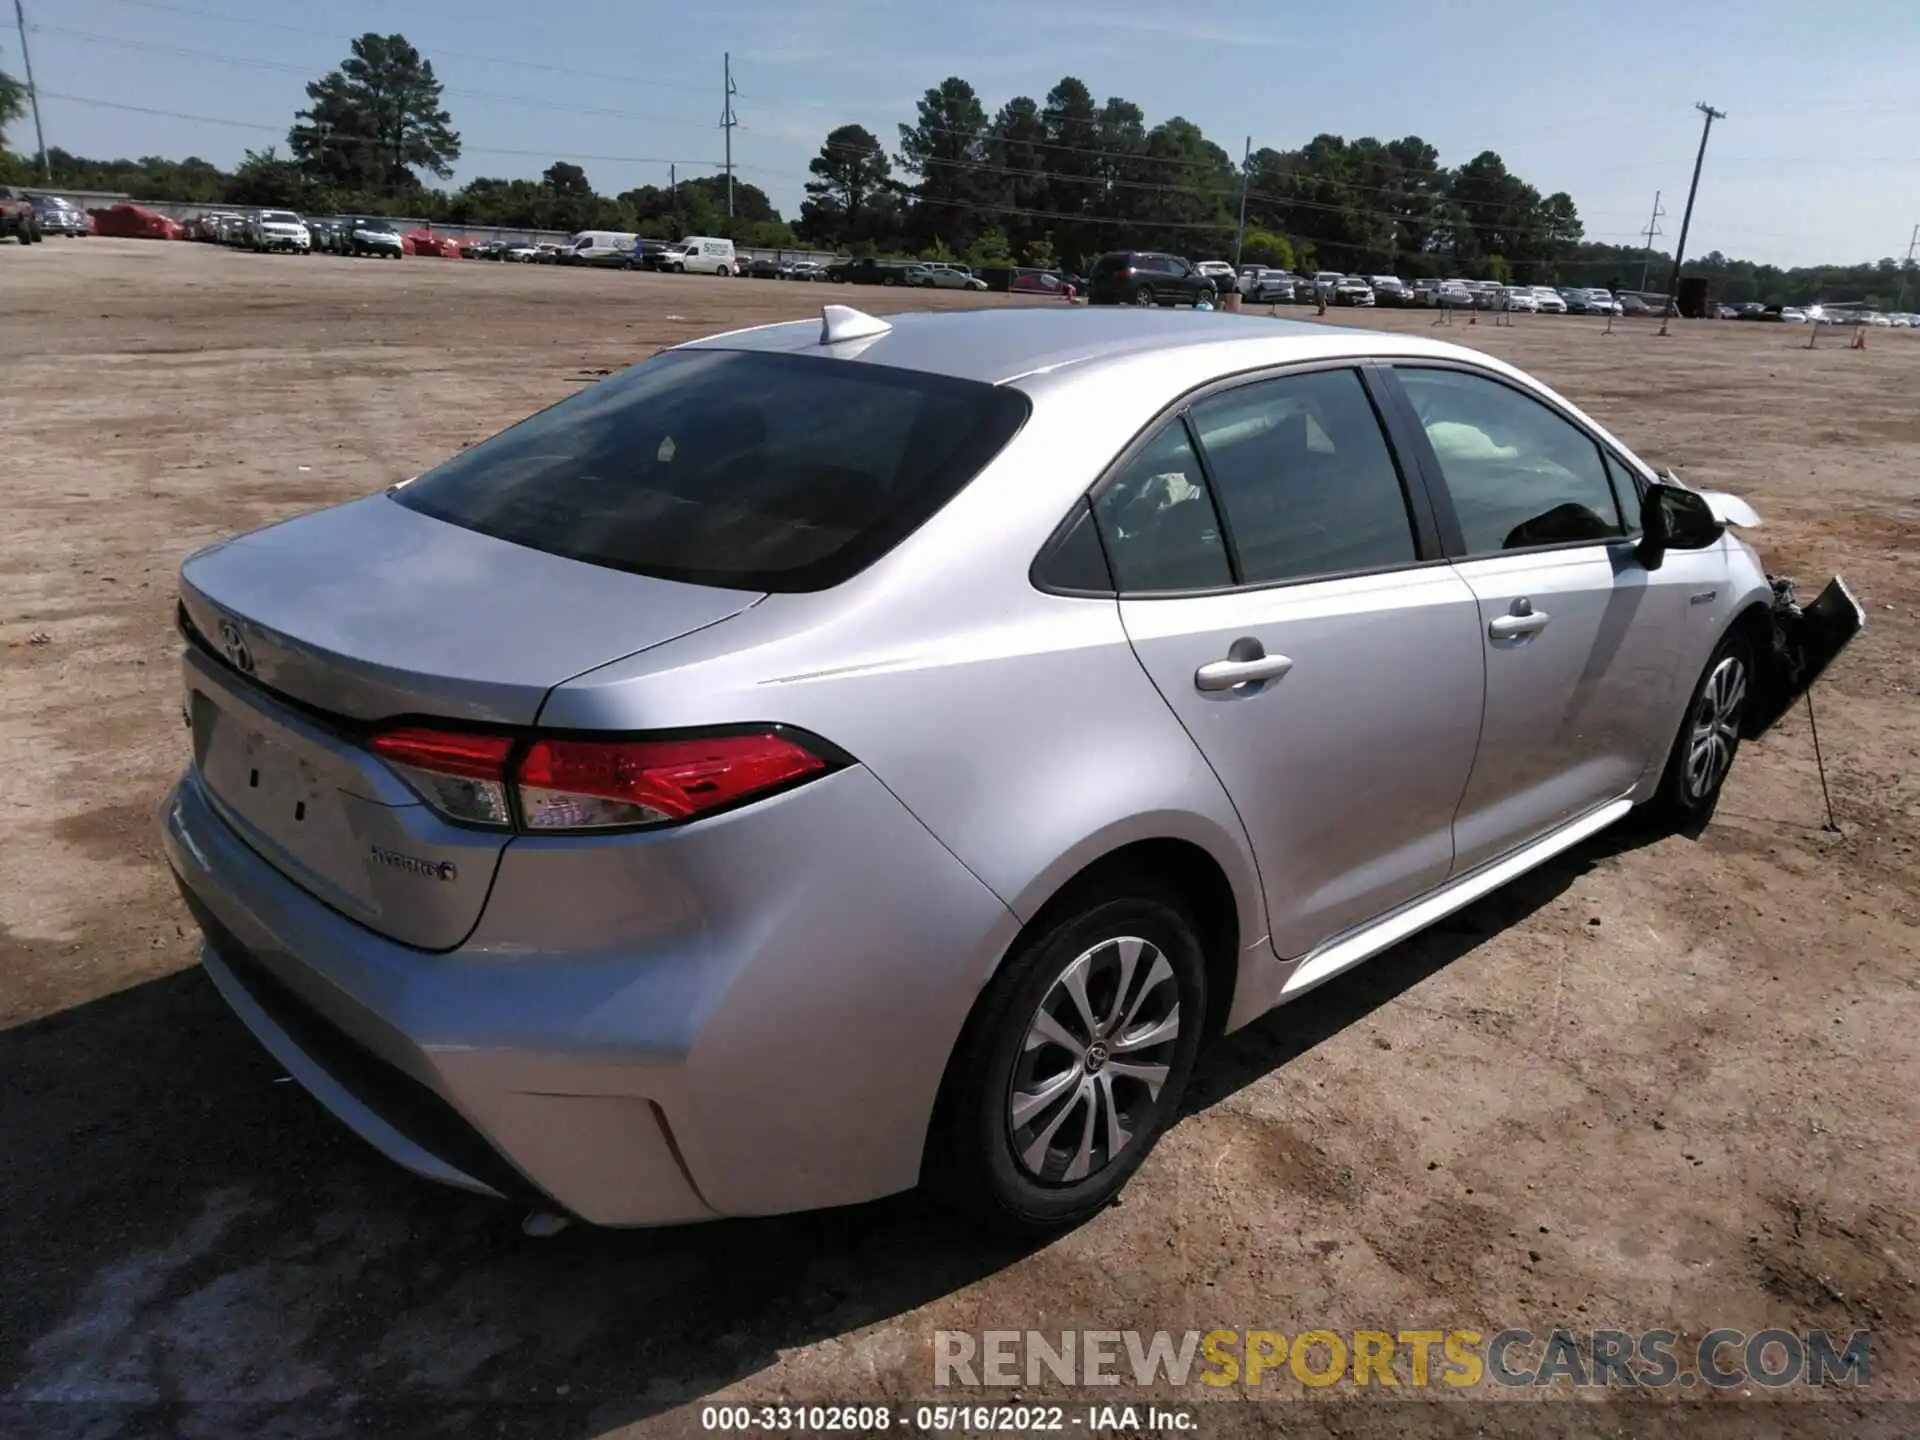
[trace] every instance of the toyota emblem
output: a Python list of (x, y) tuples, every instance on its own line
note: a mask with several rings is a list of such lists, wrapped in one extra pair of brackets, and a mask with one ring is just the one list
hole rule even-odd
[(237, 624), (230, 619), (222, 618), (218, 625), (221, 648), (227, 659), (243, 674), (251, 674), (254, 670), (254, 659)]

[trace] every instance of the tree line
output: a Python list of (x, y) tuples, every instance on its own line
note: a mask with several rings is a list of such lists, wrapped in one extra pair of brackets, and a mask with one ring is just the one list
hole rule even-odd
[[(309, 213), (400, 214), (451, 226), (633, 231), (662, 239), (713, 233), (751, 244), (1086, 270), (1103, 250), (1134, 247), (1291, 268), (1639, 288), (1664, 286), (1671, 258), (1586, 240), (1575, 202), (1566, 192), (1541, 193), (1489, 149), (1451, 168), (1424, 139), (1318, 135), (1297, 149), (1258, 148), (1237, 158), (1181, 116), (1150, 124), (1139, 105), (1116, 96), (1100, 102), (1082, 80), (1065, 76), (1039, 100), (1017, 95), (991, 114), (967, 80), (952, 76), (926, 91), (892, 147), (856, 123), (832, 128), (812, 159), (799, 216), (788, 224), (762, 188), (734, 177), (730, 217), (723, 173), (600, 195), (580, 165), (556, 160), (538, 180), (481, 177), (451, 191), (431, 183), (448, 179), (463, 150), (431, 62), (402, 36), (366, 33), (335, 70), (310, 83), (287, 136), (287, 150), (248, 151), (231, 172), (197, 157), (96, 161), (50, 149), (54, 185), (194, 203), (285, 207)], [(1913, 270), (1894, 261), (1785, 270), (1712, 253), (1688, 265), (1724, 299), (1787, 303), (1844, 298), (1891, 306)], [(24, 89), (0, 73), (0, 179), (33, 184), (35, 167), (4, 149), (4, 130), (24, 112)]]

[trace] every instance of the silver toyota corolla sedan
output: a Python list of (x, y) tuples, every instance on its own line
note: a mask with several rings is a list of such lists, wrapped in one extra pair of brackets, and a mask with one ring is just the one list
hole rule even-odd
[(1075, 309), (872, 316), (830, 305), (819, 320), (728, 333), (666, 351), (389, 490), (211, 546), (183, 564), (178, 612), (193, 760), (161, 812), (166, 852), (206, 937), (202, 963), (232, 1008), (294, 1078), (371, 1144), (419, 1175), (609, 1225), (650, 1225), (848, 1204), (923, 1184), (991, 1224), (1031, 1230), (1073, 1222), (1110, 1200), (1171, 1122), (1200, 1048), (1649, 804), (1679, 822), (1706, 818), (1736, 755), (1859, 630), (1861, 614), (1838, 581), (1803, 608), (1728, 528), (1758, 523), (1745, 504), (1658, 476), (1576, 407), (1497, 359), (1423, 338), (1239, 316)]

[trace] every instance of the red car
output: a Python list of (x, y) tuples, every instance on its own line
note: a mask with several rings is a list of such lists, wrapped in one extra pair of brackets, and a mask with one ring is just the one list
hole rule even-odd
[(1009, 293), (1036, 293), (1050, 295), (1070, 300), (1074, 298), (1076, 293), (1074, 286), (1049, 273), (1039, 272), (1023, 272), (1015, 275), (1009, 283)]

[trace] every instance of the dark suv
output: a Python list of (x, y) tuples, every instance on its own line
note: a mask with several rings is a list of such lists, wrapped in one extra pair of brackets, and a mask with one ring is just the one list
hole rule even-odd
[(1213, 282), (1182, 257), (1156, 252), (1117, 252), (1104, 255), (1093, 265), (1088, 294), (1089, 304), (1114, 304), (1155, 305), (1212, 303), (1217, 293)]

